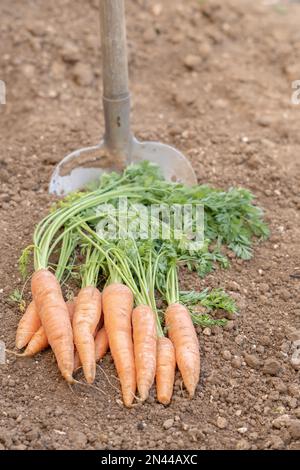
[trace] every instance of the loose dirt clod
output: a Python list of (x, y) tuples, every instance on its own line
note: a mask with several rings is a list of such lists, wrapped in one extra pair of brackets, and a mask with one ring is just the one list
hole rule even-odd
[(260, 367), (261, 363), (261, 362), (257, 356), (253, 354), (251, 354), (245, 353), (244, 356), (245, 361), (248, 366), (254, 369), (258, 369)]
[(174, 423), (174, 419), (172, 418), (168, 419), (163, 423), (163, 428), (167, 430), (171, 428), (172, 427)]
[(219, 416), (216, 423), (218, 428), (221, 429), (225, 429), (227, 426), (227, 420), (224, 418)]
[(277, 375), (279, 372), (281, 368), (281, 363), (277, 360), (273, 358), (269, 358), (264, 362), (263, 371), (266, 374), (273, 375)]

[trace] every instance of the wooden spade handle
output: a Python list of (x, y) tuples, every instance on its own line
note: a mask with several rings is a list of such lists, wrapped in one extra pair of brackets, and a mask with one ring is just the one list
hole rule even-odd
[(100, 0), (100, 15), (102, 51), (103, 71), (103, 88), (104, 98), (111, 100), (117, 100), (125, 98), (129, 95), (128, 78), (128, 65), (126, 39), (126, 32), (125, 15), (124, 0)]

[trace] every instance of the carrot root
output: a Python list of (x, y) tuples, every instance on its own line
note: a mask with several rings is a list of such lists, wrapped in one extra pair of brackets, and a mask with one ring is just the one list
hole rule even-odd
[(198, 338), (188, 310), (182, 304), (172, 304), (167, 309), (165, 315), (166, 324), (168, 331), (168, 335), (174, 345), (177, 364), (182, 376), (186, 388), (190, 396), (193, 397), (199, 380), (200, 370), (200, 356)]
[[(27, 346), (23, 354), (24, 357), (31, 357), (35, 355), (45, 349), (49, 346), (48, 338), (47, 337), (43, 326), (41, 326), (38, 330), (32, 337)], [(74, 301), (68, 301), (66, 304), (67, 306), (71, 322), (73, 317), (75, 309), (75, 305)]]
[(31, 357), (45, 349), (49, 346), (48, 338), (47, 338), (44, 327), (42, 325), (38, 330), (33, 336), (27, 346), (23, 354), (23, 355), (27, 357)]
[(91, 384), (95, 380), (96, 370), (95, 348), (94, 335), (95, 330), (99, 322), (101, 315), (101, 294), (96, 287), (89, 286), (81, 289), (77, 297), (73, 322), (74, 341), (84, 373), (87, 383)]
[(23, 349), (28, 343), (41, 325), (40, 317), (39, 317), (35, 302), (31, 301), (28, 306), (18, 325), (16, 336), (16, 347), (19, 349)]
[(140, 305), (134, 309), (132, 315), (133, 335), (135, 362), (136, 366), (137, 386), (141, 400), (144, 401), (148, 398), (150, 389), (155, 379), (157, 348), (157, 343), (156, 320), (153, 311), (149, 306), (144, 305)]
[(133, 346), (131, 321), (133, 305), (133, 295), (130, 289), (125, 285), (118, 283), (113, 283), (106, 287), (103, 292), (103, 300), (104, 322), (105, 328), (108, 338), (109, 346), (121, 384), (123, 400), (125, 406), (130, 407), (134, 400), (136, 388), (136, 378), (134, 354)]
[(160, 403), (167, 405), (171, 402), (173, 391), (175, 376), (176, 363), (175, 354), (175, 350), (173, 344), (171, 340), (165, 337), (161, 337), (158, 339), (157, 350), (157, 361), (156, 378), (157, 398)]
[(103, 358), (108, 350), (109, 347), (108, 338), (106, 331), (104, 327), (102, 327), (98, 332), (96, 335), (95, 340), (95, 358), (96, 362), (97, 362)]
[(58, 365), (60, 371), (63, 376), (69, 383), (73, 383), (74, 355), (73, 333), (70, 319), (68, 309), (64, 300), (59, 282), (54, 275), (46, 269), (40, 269), (33, 274), (31, 282), (32, 294), (43, 326), (50, 345), (55, 355)]

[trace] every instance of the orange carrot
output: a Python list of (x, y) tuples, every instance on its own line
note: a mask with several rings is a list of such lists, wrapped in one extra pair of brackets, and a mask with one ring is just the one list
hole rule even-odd
[(43, 326), (41, 326), (38, 330), (33, 336), (29, 342), (23, 354), (24, 357), (31, 357), (35, 355), (48, 347), (49, 345), (48, 339), (46, 335), (45, 330)]
[[(79, 351), (75, 350), (74, 361), (74, 371), (76, 371), (81, 367), (81, 363), (78, 352)], [(94, 338), (95, 338), (98, 332), (100, 324), (102, 327), (103, 323), (103, 316), (102, 314), (99, 322), (94, 332)], [(95, 358), (96, 362), (97, 362), (97, 357), (96, 360)], [(95, 353), (96, 355), (96, 351), (95, 349)]]
[[(40, 326), (40, 327), (32, 337), (27, 346), (23, 354), (24, 357), (31, 357), (45, 349), (49, 346), (48, 338), (47, 337), (43, 326)], [(66, 303), (68, 310), (71, 322), (74, 314), (75, 308), (75, 298), (74, 301), (69, 301)]]
[(164, 337), (159, 337), (157, 347), (157, 361), (156, 378), (157, 398), (159, 402), (165, 405), (169, 404), (172, 398), (175, 375), (176, 363), (175, 354), (175, 350), (172, 342), (168, 338)]
[(174, 303), (167, 308), (165, 316), (166, 324), (168, 331), (168, 335), (174, 345), (177, 364), (182, 376), (185, 386), (191, 398), (194, 396), (195, 390), (199, 380), (200, 370), (200, 356), (198, 339), (188, 310), (182, 304)]
[(18, 325), (16, 336), (16, 346), (19, 350), (26, 346), (32, 337), (39, 328), (41, 324), (40, 318), (37, 311), (36, 306), (34, 301), (31, 301), (27, 308)]
[(63, 297), (60, 285), (54, 274), (46, 269), (40, 269), (33, 274), (31, 282), (31, 287), (34, 300), (43, 326), (50, 345), (55, 355), (59, 369), (64, 377), (69, 383), (73, 383), (74, 353), (73, 335), (71, 323), (67, 307)]
[(75, 311), (76, 301), (77, 301), (77, 297), (74, 297), (73, 300), (70, 300), (66, 302), (66, 303), (68, 310), (69, 316), (72, 324)]
[(79, 355), (80, 360), (82, 364), (85, 377), (88, 383), (92, 383), (94, 381), (96, 373), (95, 348), (94, 339), (94, 332), (99, 322), (101, 315), (101, 292), (95, 287), (89, 286), (81, 289), (77, 298), (73, 320), (73, 324), (74, 342)]
[(134, 352), (136, 368), (137, 386), (142, 401), (144, 401), (148, 398), (149, 392), (155, 378), (156, 364), (157, 344), (156, 320), (152, 309), (146, 305), (139, 305), (133, 310), (132, 317), (133, 332)]
[(79, 351), (75, 350), (74, 359), (74, 372), (75, 372), (81, 367), (81, 363), (78, 352)]
[[(95, 361), (97, 362), (102, 359), (105, 355), (107, 351), (109, 346), (108, 343), (108, 338), (104, 327), (103, 327), (94, 335), (95, 337)], [(81, 367), (81, 363), (78, 352), (76, 350), (74, 360), (74, 371), (78, 370)]]
[(107, 351), (109, 346), (108, 341), (108, 337), (106, 331), (104, 327), (102, 327), (98, 332), (95, 338), (95, 356), (96, 362), (97, 362), (102, 359), (105, 355)]
[(104, 323), (104, 315), (103, 316), (102, 314), (99, 322), (97, 326), (97, 330), (96, 333), (103, 327)]
[(105, 329), (107, 333), (110, 349), (121, 384), (123, 399), (125, 406), (131, 406), (134, 399), (136, 388), (136, 383), (135, 366), (132, 335), (131, 321), (133, 305), (133, 295), (130, 289), (125, 285), (118, 283), (112, 283), (103, 290), (103, 305)]

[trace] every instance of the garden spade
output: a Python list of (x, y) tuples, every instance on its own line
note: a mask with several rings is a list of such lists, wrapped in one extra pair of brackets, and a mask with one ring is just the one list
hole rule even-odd
[(170, 146), (159, 142), (140, 142), (135, 138), (130, 129), (130, 96), (128, 82), (128, 70), (124, 0), (100, 0), (101, 35), (102, 45), (103, 75), (103, 101), (105, 124), (105, 130), (104, 137), (98, 145), (79, 149), (66, 156), (57, 166), (52, 176), (49, 189), (50, 193), (61, 195), (80, 189), (98, 178), (103, 172), (116, 171), (121, 172), (127, 165), (145, 160), (156, 163), (160, 166), (162, 173), (167, 180), (180, 182), (190, 185), (196, 184), (196, 177), (191, 165), (181, 152)]

